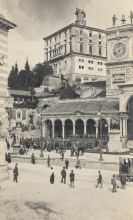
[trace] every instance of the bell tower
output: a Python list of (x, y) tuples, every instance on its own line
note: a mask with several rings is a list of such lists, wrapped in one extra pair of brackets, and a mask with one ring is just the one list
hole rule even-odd
[(131, 19), (131, 23), (129, 24), (125, 24), (126, 20), (124, 15), (122, 15), (122, 19), (121, 20), (122, 24), (118, 26), (114, 26), (117, 19), (114, 14), (113, 21), (113, 27), (107, 29), (107, 44), (108, 50), (107, 57), (107, 61), (106, 65), (107, 69), (107, 97), (110, 97), (119, 98), (120, 92), (120, 87), (118, 87), (122, 84), (125, 84), (133, 82), (133, 30), (132, 17)]

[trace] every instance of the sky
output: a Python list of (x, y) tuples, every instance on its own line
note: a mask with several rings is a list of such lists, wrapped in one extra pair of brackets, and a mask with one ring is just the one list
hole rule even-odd
[(133, 10), (133, 0), (76, 0), (0, 0), (0, 13), (4, 15), (7, 19), (15, 23), (17, 27), (9, 32), (9, 69), (17, 61), (19, 68), (23, 68), (25, 62), (28, 57), (29, 62), (32, 68), (37, 62), (43, 62), (44, 58), (44, 45), (43, 38), (48, 35), (62, 28), (75, 21), (75, 9), (80, 8), (85, 11), (87, 24), (88, 26), (101, 28), (105, 29), (112, 26), (112, 17), (115, 13), (119, 24), (122, 14), (125, 14), (128, 24), (129, 20), (130, 11)]

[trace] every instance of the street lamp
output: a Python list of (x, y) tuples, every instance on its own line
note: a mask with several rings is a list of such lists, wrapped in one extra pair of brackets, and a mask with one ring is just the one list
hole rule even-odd
[(98, 139), (100, 139), (99, 143), (100, 149), (100, 154), (99, 161), (103, 161), (103, 157), (102, 146), (103, 142), (102, 137), (102, 117), (101, 108), (101, 104), (100, 107), (98, 114), (100, 118), (99, 121), (100, 119), (100, 138)]
[(40, 157), (44, 157), (43, 151), (43, 147), (42, 136), (43, 136), (42, 131), (42, 112), (39, 112), (41, 113), (37, 115), (39, 116), (41, 120), (39, 121), (40, 123), (41, 132), (40, 139), (41, 150)]

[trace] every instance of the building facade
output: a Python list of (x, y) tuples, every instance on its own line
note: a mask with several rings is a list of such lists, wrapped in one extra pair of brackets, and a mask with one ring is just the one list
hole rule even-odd
[(5, 18), (1, 13), (0, 16), (0, 132), (2, 136), (5, 136), (6, 133), (9, 128), (9, 122), (8, 117), (9, 117), (8, 113), (8, 109), (12, 107), (12, 101), (9, 96), (8, 87), (8, 34), (10, 29), (14, 29), (16, 26), (16, 25), (6, 19)]
[[(110, 151), (126, 151), (128, 146), (132, 145), (133, 137), (133, 26), (132, 22), (128, 24), (123, 23), (118, 26), (114, 26), (107, 29), (107, 55), (106, 70), (107, 74), (106, 87), (106, 98), (95, 98), (75, 100), (67, 100), (63, 103), (59, 102), (55, 105), (52, 106), (43, 112), (44, 128), (44, 136), (60, 136), (64, 138), (70, 135), (89, 135), (93, 134), (96, 138), (100, 133), (99, 120), (103, 121), (102, 122), (102, 134), (109, 136), (109, 141), (108, 145)], [(100, 110), (100, 117), (99, 114), (99, 108)]]
[(73, 23), (50, 35), (44, 38), (44, 42), (45, 46), (44, 45), (45, 54), (44, 52), (45, 57), (44, 59), (50, 63), (53, 67), (55, 75), (59, 76), (64, 75), (68, 79), (70, 83), (77, 81), (82, 83), (88, 81), (96, 81), (105, 79), (106, 74), (106, 70), (105, 66), (106, 60), (106, 31), (99, 29), (86, 26), (85, 15), (84, 11), (77, 9), (75, 15), (76, 13), (76, 19), (75, 23)]

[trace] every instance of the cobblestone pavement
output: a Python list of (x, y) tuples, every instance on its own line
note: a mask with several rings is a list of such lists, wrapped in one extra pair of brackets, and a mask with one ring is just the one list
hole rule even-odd
[[(19, 170), (19, 180), (18, 184), (12, 182), (12, 168), (14, 167), (14, 163), (12, 163), (9, 168), (10, 179), (2, 188), (0, 192), (0, 219), (3, 220), (68, 220), (96, 220), (94, 219), (103, 220), (127, 220), (125, 219), (132, 220), (133, 218), (133, 211), (132, 207), (133, 201), (133, 183), (128, 183), (125, 190), (118, 188), (118, 193), (111, 193), (111, 187), (110, 180), (113, 173), (118, 173), (118, 171), (111, 171), (101, 170), (103, 177), (103, 188), (95, 188), (96, 181), (98, 173), (98, 170), (84, 169), (74, 169), (75, 175), (75, 189), (70, 188), (69, 181), (69, 175), (71, 168), (67, 172), (67, 184), (61, 184), (60, 179), (61, 181), (60, 175), (61, 167), (53, 167), (55, 175), (55, 184), (51, 185), (49, 182), (49, 178), (51, 171), (46, 165), (36, 165), (21, 163), (18, 164)], [(117, 185), (120, 185), (119, 181)]]

